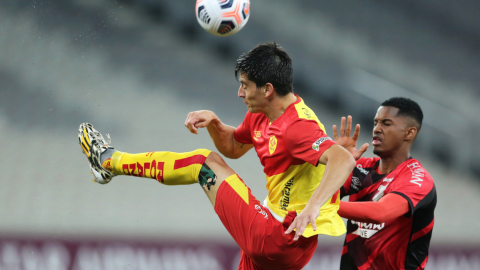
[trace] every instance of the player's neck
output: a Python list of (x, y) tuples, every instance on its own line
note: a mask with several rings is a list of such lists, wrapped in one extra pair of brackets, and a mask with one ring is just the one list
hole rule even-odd
[(411, 152), (407, 151), (402, 153), (398, 153), (395, 155), (385, 157), (381, 157), (379, 167), (378, 167), (381, 173), (381, 174), (385, 174), (389, 173), (399, 166), (400, 164), (404, 162), (408, 159), (410, 158), (410, 153)]
[(288, 106), (297, 101), (297, 97), (292, 93), (290, 93), (283, 97), (277, 97), (279, 96), (274, 97), (265, 110), (264, 114), (268, 117), (271, 123), (272, 123), (282, 115), (288, 107)]

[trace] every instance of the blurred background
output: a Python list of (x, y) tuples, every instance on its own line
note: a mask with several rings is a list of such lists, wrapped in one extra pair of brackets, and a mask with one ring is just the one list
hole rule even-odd
[[(234, 76), (235, 59), (260, 43), (275, 41), (283, 46), (293, 59), (295, 92), (304, 98), (331, 134), (331, 125), (340, 123), (340, 117), (352, 114), (355, 123), (362, 123), (360, 143), (370, 142), (373, 118), (380, 103), (393, 96), (404, 96), (416, 100), (424, 110), (424, 125), (413, 148), (413, 157), (419, 159), (435, 180), (438, 196), (428, 269), (480, 269), (479, 200), (480, 146), (477, 138), (480, 131), (480, 16), (480, 2), (472, 0), (379, 1), (329, 0), (315, 1), (251, 0), (251, 16), (244, 29), (231, 37), (222, 38), (209, 35), (198, 25), (194, 12), (195, 0), (1, 0), (0, 8), (0, 269), (30, 270), (51, 269), (237, 269), (239, 249), (222, 225), (199, 186), (165, 187), (152, 180), (120, 176), (105, 187), (92, 182), (87, 162), (78, 145), (77, 134), (80, 123), (91, 122), (101, 133), (111, 133), (113, 146), (122, 151), (139, 152), (166, 150), (181, 152), (201, 148), (215, 149), (205, 129), (197, 135), (190, 134), (183, 124), (189, 111), (207, 109), (215, 111), (222, 121), (233, 126), (240, 124), (246, 112), (245, 104), (236, 96), (239, 85)], [(242, 177), (260, 202), (267, 195), (265, 175), (254, 150), (238, 160), (226, 161)], [(344, 236), (334, 238), (321, 236), (316, 254), (306, 269), (338, 269)], [(373, 156), (370, 148), (365, 155)]]

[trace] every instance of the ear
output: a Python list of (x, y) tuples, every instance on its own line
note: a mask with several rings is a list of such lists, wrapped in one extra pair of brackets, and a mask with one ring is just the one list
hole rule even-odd
[(265, 97), (267, 98), (272, 97), (272, 95), (274, 92), (274, 88), (272, 84), (270, 83), (266, 83), (265, 86), (265, 91), (264, 89)]
[(415, 139), (418, 132), (418, 129), (415, 127), (410, 127), (406, 129), (404, 140), (407, 141), (413, 141)]

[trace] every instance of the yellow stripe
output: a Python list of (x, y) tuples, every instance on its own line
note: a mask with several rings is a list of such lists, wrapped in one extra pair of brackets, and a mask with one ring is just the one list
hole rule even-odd
[(82, 144), (85, 150), (86, 148), (89, 152), (90, 150), (90, 144), (87, 143), (85, 139), (86, 136), (81, 136)]
[(302, 100), (302, 101), (294, 105), (296, 110), (298, 114), (298, 117), (302, 119), (313, 120), (315, 120), (324, 133), (327, 134), (323, 125), (315, 114)]
[(85, 136), (89, 146), (91, 145), (91, 143), (89, 139), (87, 130), (88, 129), (84, 128), (84, 138)]
[(235, 191), (247, 204), (249, 204), (249, 200), (248, 189), (245, 185), (238, 177), (236, 174), (230, 176), (226, 179), (225, 180)]
[(86, 157), (90, 157), (88, 150), (87, 152), (84, 146), (83, 147), (83, 143), (80, 144), (82, 148), (84, 151), (84, 153), (88, 156)]

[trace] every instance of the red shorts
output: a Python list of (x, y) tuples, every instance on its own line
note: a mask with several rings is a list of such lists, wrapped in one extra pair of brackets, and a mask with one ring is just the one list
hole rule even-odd
[(296, 269), (302, 269), (310, 260), (316, 248), (318, 241), (318, 236), (313, 236), (309, 238), (302, 237), (297, 241), (293, 241), (294, 231), (288, 235), (283, 234), (296, 216), (296, 212), (292, 211), (286, 216), (283, 224), (276, 220), (264, 206), (252, 195), (250, 190), (236, 174), (227, 178), (219, 187), (216, 197), (215, 210), (225, 227), (240, 247), (241, 249), (241, 258), (238, 270)]

